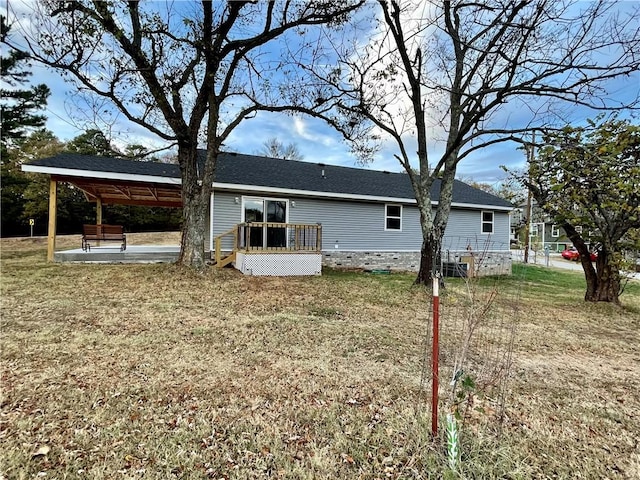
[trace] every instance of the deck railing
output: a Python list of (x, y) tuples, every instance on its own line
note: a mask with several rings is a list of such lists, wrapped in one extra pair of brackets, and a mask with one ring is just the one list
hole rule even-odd
[(238, 230), (236, 248), (245, 251), (263, 251), (296, 252), (302, 251), (309, 252), (320, 252), (322, 248), (322, 224), (298, 224), (263, 222), (251, 222), (236, 225)]
[[(214, 256), (215, 265), (221, 267), (235, 260), (235, 256), (237, 240), (238, 229), (235, 227), (230, 230), (219, 235), (214, 239), (215, 243)], [(234, 247), (230, 253), (223, 257), (223, 238), (228, 237)]]
[(322, 252), (322, 224), (298, 224), (263, 222), (248, 222), (237, 224), (234, 228), (215, 237), (214, 242), (214, 260), (216, 266), (223, 266), (235, 260), (236, 251), (255, 252), (259, 251), (266, 252), (292, 253), (297, 252)]

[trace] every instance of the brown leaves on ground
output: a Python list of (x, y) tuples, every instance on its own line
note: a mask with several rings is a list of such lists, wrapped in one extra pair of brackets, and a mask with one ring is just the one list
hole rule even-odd
[[(430, 416), (420, 381), (430, 307), (426, 293), (412, 285), (412, 275), (327, 274), (308, 278), (247, 278), (232, 270), (208, 270), (204, 275), (168, 265), (51, 265), (44, 263), (43, 244), (34, 241), (2, 240), (2, 307), (1, 474), (8, 478), (218, 478), (439, 478), (447, 465), (440, 448), (429, 440)], [(578, 470), (584, 478), (631, 478), (638, 467), (640, 364), (637, 338), (639, 311), (585, 305), (578, 301), (570, 305), (523, 305), (504, 432), (500, 439), (463, 429), (462, 466), (467, 477), (571, 478)]]

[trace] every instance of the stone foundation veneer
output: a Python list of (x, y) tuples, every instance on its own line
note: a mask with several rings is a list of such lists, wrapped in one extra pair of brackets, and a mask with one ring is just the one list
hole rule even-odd
[(418, 271), (420, 263), (420, 252), (373, 252), (345, 251), (335, 250), (335, 251), (322, 251), (322, 260), (323, 266), (340, 269), (364, 269), (369, 270), (380, 269), (398, 271)]
[[(322, 262), (323, 266), (340, 269), (390, 270), (395, 271), (405, 271), (418, 272), (420, 263), (420, 252), (390, 252), (330, 251), (322, 251)], [(511, 251), (495, 251), (471, 252), (465, 251), (449, 251), (443, 252), (443, 261), (467, 263), (469, 272), (474, 271), (477, 276), (498, 275), (511, 275)]]

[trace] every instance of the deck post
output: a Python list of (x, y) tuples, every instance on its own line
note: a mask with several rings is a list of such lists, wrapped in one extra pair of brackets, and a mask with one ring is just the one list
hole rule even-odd
[(102, 202), (100, 198), (97, 198), (96, 203), (96, 224), (98, 225), (102, 224)]
[(56, 240), (56, 227), (57, 205), (57, 182), (54, 178), (50, 178), (49, 199), (48, 237), (47, 248), (47, 262), (54, 262), (54, 256)]
[[(96, 203), (96, 224), (101, 226), (102, 222), (102, 202), (100, 198), (97, 198)], [(100, 246), (100, 242), (98, 239), (96, 242), (96, 246)]]

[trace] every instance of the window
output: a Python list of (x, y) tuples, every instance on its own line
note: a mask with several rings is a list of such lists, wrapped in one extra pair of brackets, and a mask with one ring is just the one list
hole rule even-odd
[(583, 232), (583, 227), (581, 226), (576, 226), (575, 229), (577, 233), (582, 234)]
[(531, 224), (530, 229), (530, 236), (533, 237), (537, 237), (539, 233), (538, 226), (538, 224)]
[(482, 223), (481, 230), (483, 234), (492, 234), (494, 231), (494, 212), (490, 211), (482, 211), (481, 213)]
[(385, 230), (401, 230), (402, 218), (402, 205), (385, 205)]
[(557, 238), (560, 236), (559, 227), (556, 225), (552, 225), (551, 234), (552, 237)]

